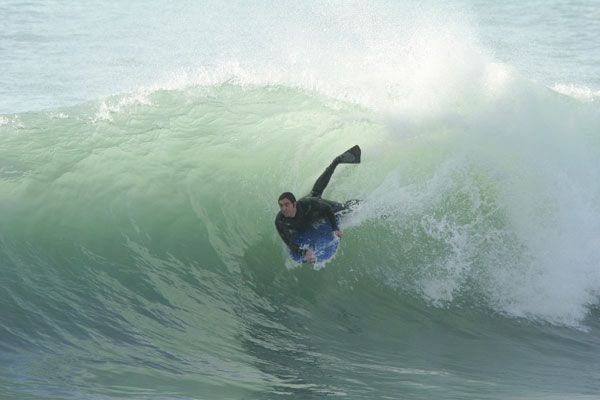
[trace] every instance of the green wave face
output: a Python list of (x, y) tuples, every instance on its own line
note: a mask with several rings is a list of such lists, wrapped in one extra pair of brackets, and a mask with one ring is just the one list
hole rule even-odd
[[(476, 361), (475, 353), (504, 360), (499, 364), (482, 364), (480, 379), (500, 380), (501, 391), (528, 390), (519, 377), (521, 352), (495, 348), (497, 341), (548, 334), (557, 346), (565, 329), (578, 342), (589, 343), (585, 330), (596, 330), (593, 314), (598, 294), (599, 187), (597, 113), (593, 104), (579, 104), (513, 76), (503, 93), (464, 92), (450, 107), (396, 109), (335, 98), (293, 87), (231, 83), (120, 95), (70, 108), (0, 117), (0, 251), (4, 291), (1, 336), (12, 357), (7, 365), (23, 369), (34, 380), (10, 391), (36, 396), (65, 372), (71, 383), (62, 395), (76, 397), (89, 392), (108, 398), (145, 397), (168, 393), (185, 398), (238, 398), (286, 393), (299, 396), (348, 394), (357, 397), (398, 391), (420, 399), (437, 391), (423, 391), (422, 386), (462, 385), (486, 396), (495, 393), (459, 372)], [(274, 226), (278, 195), (287, 190), (303, 196), (333, 157), (356, 143), (364, 150), (361, 165), (339, 165), (323, 197), (334, 200), (363, 199), (361, 206), (341, 222), (344, 235), (337, 257), (321, 270), (291, 264)], [(544, 356), (533, 351), (523, 356), (530, 362), (546, 362)], [(559, 392), (574, 377), (569, 374), (553, 383)], [(445, 356), (431, 350), (446, 340)], [(472, 346), (473, 337), (480, 337), (485, 347)], [(367, 377), (377, 383), (372, 387), (360, 382)], [(458, 363), (458, 368), (447, 367), (442, 359)], [(403, 379), (388, 380), (393, 372)], [(1, 379), (12, 379), (5, 370)]]

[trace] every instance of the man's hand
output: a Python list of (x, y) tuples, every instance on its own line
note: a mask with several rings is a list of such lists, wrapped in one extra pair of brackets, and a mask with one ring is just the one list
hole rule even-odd
[(305, 256), (307, 263), (313, 264), (317, 261), (316, 260), (312, 254), (310, 250), (307, 250), (305, 254)]
[(336, 231), (333, 233), (340, 239), (342, 239), (342, 231), (340, 230)]

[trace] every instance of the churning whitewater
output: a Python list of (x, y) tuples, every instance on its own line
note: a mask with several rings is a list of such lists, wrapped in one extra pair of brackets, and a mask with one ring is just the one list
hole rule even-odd
[[(132, 82), (115, 72), (100, 72), (85, 63), (81, 70), (70, 63), (55, 76), (75, 80), (76, 72), (90, 76), (89, 86), (78, 80), (63, 91), (61, 79), (39, 78), (32, 63), (25, 66), (36, 88), (38, 78), (51, 86), (36, 97), (23, 84), (6, 80), (13, 100), (2, 100), (0, 117), (0, 393), (3, 399), (265, 399), (341, 397), (360, 399), (592, 399), (598, 395), (598, 357), (600, 357), (600, 115), (597, 88), (573, 81), (547, 83), (527, 75), (521, 57), (512, 66), (493, 53), (460, 8), (435, 1), (423, 5), (339, 3), (227, 5), (230, 15), (210, 5), (190, 6), (187, 14), (165, 6), (160, 17), (135, 2), (115, 15), (106, 4), (95, 17), (77, 10), (65, 10), (58, 5), (25, 10), (19, 1), (1, 7), (10, 17), (5, 49), (22, 40), (56, 40), (53, 33), (65, 31), (57, 50), (79, 45), (79, 24), (91, 24), (90, 38), (102, 38), (97, 20), (113, 17), (122, 36), (109, 50), (96, 43), (98, 55), (118, 53), (122, 63), (128, 44), (138, 43), (124, 33), (136, 14), (148, 31), (155, 53), (145, 46), (131, 53), (129, 62), (140, 68)], [(281, 192), (308, 193), (314, 181), (337, 154), (358, 143), (362, 149), (362, 164), (337, 170), (323, 196), (340, 202), (355, 198), (363, 200), (357, 209), (340, 220), (344, 235), (336, 257), (322, 268), (292, 263), (273, 225)], [(33, 39), (18, 32), (16, 20), (49, 16), (48, 26)], [(176, 21), (187, 27), (195, 17), (207, 23), (183, 36)], [(81, 20), (59, 25), (60, 15), (81, 12)], [(218, 23), (246, 22), (227, 34)], [(173, 65), (155, 66), (148, 56), (160, 61), (173, 54)], [(207, 42), (186, 48), (186, 41), (202, 36)], [(261, 15), (273, 25), (243, 18)], [(177, 64), (177, 57), (189, 56), (189, 64)]]

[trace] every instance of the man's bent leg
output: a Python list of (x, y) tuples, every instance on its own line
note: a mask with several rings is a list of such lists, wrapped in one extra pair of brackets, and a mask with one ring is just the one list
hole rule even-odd
[(330, 200), (324, 199), (321, 198), (320, 201), (323, 202), (327, 203), (331, 208), (334, 214), (336, 214), (347, 209), (346, 204)]
[(309, 195), (310, 197), (314, 197), (321, 198), (322, 194), (329, 182), (331, 177), (337, 166), (340, 162), (339, 157), (330, 164), (317, 180), (314, 185)]
[(320, 201), (329, 204), (334, 214), (339, 215), (344, 215), (356, 209), (361, 202), (360, 200), (356, 199), (349, 200), (344, 203), (334, 201), (320, 198)]

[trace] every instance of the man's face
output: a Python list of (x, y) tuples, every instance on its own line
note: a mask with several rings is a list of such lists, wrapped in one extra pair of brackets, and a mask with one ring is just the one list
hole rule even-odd
[(279, 204), (280, 210), (285, 217), (291, 218), (295, 217), (296, 213), (296, 202), (292, 203), (289, 199), (283, 199), (278, 202), (280, 203)]

